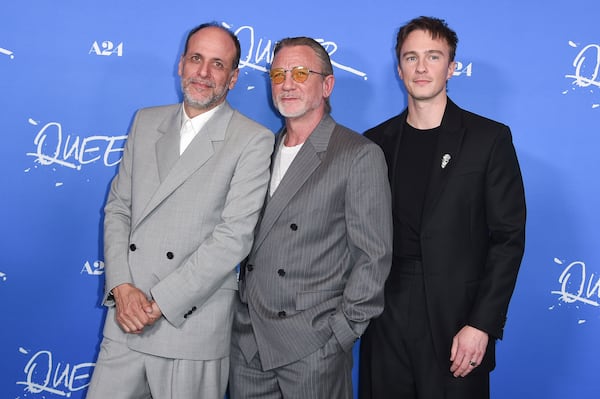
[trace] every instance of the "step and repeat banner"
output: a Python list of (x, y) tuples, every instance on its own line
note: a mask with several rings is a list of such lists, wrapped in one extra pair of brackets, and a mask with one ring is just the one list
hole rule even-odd
[(181, 101), (176, 65), (188, 30), (200, 23), (214, 20), (234, 30), (242, 44), (242, 59), (239, 81), (228, 97), (233, 106), (276, 131), (282, 124), (271, 105), (267, 73), (275, 42), (283, 37), (303, 35), (317, 38), (331, 54), (336, 80), (332, 101), (334, 119), (361, 132), (404, 110), (407, 98), (396, 72), (394, 42), (398, 27), (416, 15), (443, 17), (458, 34), (457, 71), (449, 83), (449, 96), (462, 107), (510, 125), (522, 168), (528, 204), (527, 248), (509, 314), (504, 340), (498, 344), (498, 366), (492, 375), (492, 398), (597, 398), (600, 351), (600, 182), (600, 2), (593, 0), (548, 2), (515, 0), (453, 3), (445, 1), (415, 2), (386, 1), (276, 2), (261, 0), (239, 2), (163, 1), (6, 1), (0, 6), (0, 172), (0, 398), (18, 399), (84, 398), (99, 347), (104, 311), (100, 304), (104, 280), (102, 212), (110, 180), (116, 172), (129, 126), (137, 108)]

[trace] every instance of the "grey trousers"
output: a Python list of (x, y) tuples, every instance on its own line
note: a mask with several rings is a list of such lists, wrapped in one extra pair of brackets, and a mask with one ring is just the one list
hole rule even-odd
[(133, 351), (123, 343), (104, 338), (101, 347), (86, 398), (91, 399), (185, 399), (223, 399), (226, 391), (229, 363), (229, 357), (215, 360), (201, 361), (164, 358)]
[(231, 362), (229, 386), (230, 399), (353, 399), (352, 380), (352, 369), (353, 361), (352, 352), (344, 352), (333, 335), (330, 340), (321, 348), (304, 358), (290, 364), (270, 370), (264, 372), (258, 352), (248, 364), (239, 348), (234, 344), (231, 351)]

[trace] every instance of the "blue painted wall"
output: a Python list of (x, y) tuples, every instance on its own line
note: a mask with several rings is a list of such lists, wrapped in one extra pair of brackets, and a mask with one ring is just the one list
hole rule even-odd
[(266, 72), (274, 42), (285, 36), (307, 35), (321, 40), (334, 60), (336, 83), (332, 99), (334, 119), (360, 132), (404, 110), (406, 98), (396, 72), (393, 47), (397, 28), (414, 16), (429, 15), (445, 18), (460, 38), (457, 54), (459, 69), (448, 85), (451, 98), (461, 106), (511, 126), (525, 181), (529, 213), (526, 252), (510, 310), (504, 340), (498, 346), (498, 369), (491, 375), (493, 399), (597, 397), (600, 324), (599, 178), (600, 114), (600, 2), (589, 0), (576, 2), (520, 1), (516, 0), (455, 3), (434, 0), (424, 4), (393, 1), (301, 3), (258, 1), (210, 3), (182, 0), (175, 3), (153, 0), (142, 2), (106, 0), (97, 2), (32, 0), (3, 2), (0, 30), (0, 397), (19, 399), (83, 398), (98, 348), (104, 311), (99, 305), (103, 283), (102, 208), (135, 110), (141, 107), (181, 101), (176, 66), (187, 31), (199, 23), (213, 20), (224, 23), (239, 35), (243, 51), (240, 79), (228, 98), (236, 108), (277, 131), (281, 122), (271, 108)]

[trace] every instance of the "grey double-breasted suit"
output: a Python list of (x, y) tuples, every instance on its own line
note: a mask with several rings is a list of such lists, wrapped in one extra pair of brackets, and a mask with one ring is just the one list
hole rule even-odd
[[(269, 176), (269, 167), (274, 137), (269, 130), (242, 115), (224, 103), (208, 121), (180, 157), (179, 150), (182, 104), (144, 109), (137, 113), (128, 137), (119, 171), (112, 184), (105, 209), (105, 235), (106, 303), (109, 307), (104, 330), (105, 337), (126, 343), (133, 350), (169, 358), (199, 360), (217, 359), (229, 355), (233, 297), (237, 287), (235, 267), (248, 253), (252, 244), (254, 228), (263, 203)], [(138, 334), (125, 334), (115, 321), (113, 304), (107, 299), (109, 290), (123, 283), (131, 283), (155, 300), (164, 316)]]
[(267, 200), (257, 229), (253, 248), (244, 266), (240, 286), (240, 300), (234, 323), (233, 341), (241, 350), (248, 362), (258, 351), (263, 369), (271, 369), (291, 363), (314, 352), (334, 336), (344, 352), (350, 351), (370, 320), (381, 312), (383, 307), (383, 286), (391, 265), (392, 224), (389, 186), (384, 156), (379, 147), (360, 135), (336, 123), (327, 114), (305, 142), (273, 195)]

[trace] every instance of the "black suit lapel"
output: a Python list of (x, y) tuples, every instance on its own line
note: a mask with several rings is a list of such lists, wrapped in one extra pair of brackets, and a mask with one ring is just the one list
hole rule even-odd
[(386, 160), (388, 160), (388, 177), (391, 184), (392, 198), (396, 198), (396, 191), (397, 187), (394, 183), (396, 178), (396, 173), (398, 169), (398, 162), (400, 145), (403, 132), (403, 129), (408, 113), (407, 109), (405, 111), (395, 118), (385, 129), (383, 133), (383, 142), (378, 143), (385, 153)]
[(448, 179), (460, 157), (460, 152), (465, 131), (462, 126), (460, 113), (461, 111), (449, 98), (441, 125), (441, 130), (437, 145), (429, 180), (423, 212), (423, 225), (428, 221), (428, 217), (433, 211), (438, 201), (442, 199), (444, 190), (446, 186)]

